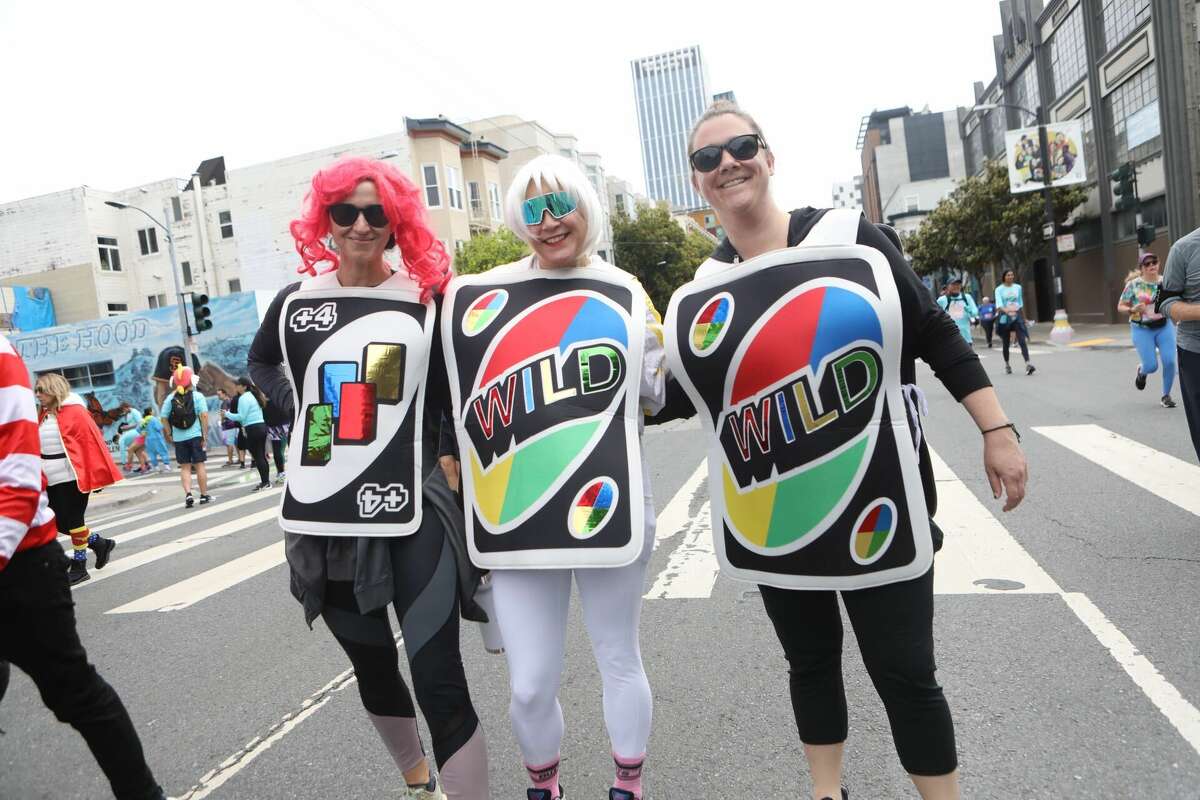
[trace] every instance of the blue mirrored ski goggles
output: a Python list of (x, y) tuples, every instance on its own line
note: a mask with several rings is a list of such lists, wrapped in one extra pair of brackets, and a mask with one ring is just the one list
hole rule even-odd
[(577, 202), (568, 192), (559, 191), (545, 194), (528, 199), (522, 204), (523, 220), (525, 224), (531, 226), (541, 224), (547, 211), (556, 219), (561, 219), (577, 209)]

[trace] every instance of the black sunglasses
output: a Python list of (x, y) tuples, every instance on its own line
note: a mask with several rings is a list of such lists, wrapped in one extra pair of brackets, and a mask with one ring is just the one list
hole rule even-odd
[(707, 173), (714, 170), (720, 165), (723, 155), (723, 151), (728, 151), (737, 161), (746, 161), (752, 159), (758, 154), (760, 146), (766, 150), (766, 142), (759, 134), (747, 134), (734, 137), (722, 145), (711, 145), (700, 148), (693, 152), (689, 157), (691, 164), (698, 172)]
[(378, 204), (369, 205), (361, 208), (349, 203), (340, 203), (329, 206), (328, 212), (331, 218), (338, 226), (348, 227), (354, 225), (360, 214), (364, 217), (368, 225), (374, 228), (385, 228), (389, 226), (389, 221), (382, 205)]

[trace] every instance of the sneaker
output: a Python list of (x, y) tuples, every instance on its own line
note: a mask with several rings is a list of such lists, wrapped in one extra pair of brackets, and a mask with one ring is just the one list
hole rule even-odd
[(1036, 367), (1030, 363), (1026, 363), (1025, 370), (1027, 376), (1036, 373)]
[(245, 469), (248, 465), (243, 461), (244, 462), (239, 462), (238, 468), (241, 469)]
[(1175, 408), (1176, 404), (1173, 400), (1169, 395), (1164, 395), (1160, 401), (1161, 406), (1168, 409)]
[(1140, 365), (1138, 365), (1135, 380), (1135, 387), (1139, 392), (1145, 389), (1147, 382), (1147, 377), (1140, 369)]
[(269, 483), (261, 483), (252, 488), (251, 493), (258, 492), (262, 490), (271, 488), (271, 484)]
[(552, 795), (549, 789), (539, 788), (531, 788), (527, 789), (527, 800), (565, 800), (565, 791), (560, 783), (558, 795)]
[(67, 575), (69, 583), (71, 586), (81, 583), (90, 579), (86, 565), (86, 558), (82, 559), (72, 558)]
[(202, 505), (209, 503), (214, 499), (212, 495), (208, 494), (201, 494), (200, 496), (199, 503)]
[(107, 564), (113, 549), (115, 549), (116, 544), (115, 540), (102, 537), (97, 537), (95, 543), (88, 545), (96, 554), (95, 569), (102, 569)]
[(192, 508), (195, 502), (193, 496), (190, 492), (185, 495), (185, 508)]
[(276, 485), (284, 485), (286, 478), (286, 472), (279, 472), (276, 476), (274, 481)]
[[(841, 800), (848, 800), (849, 794), (848, 796), (848, 791), (845, 787), (841, 787)], [(827, 796), (821, 800), (833, 800), (835, 799)]]
[(405, 787), (401, 792), (399, 797), (409, 800), (445, 800), (446, 797), (437, 782), (436, 777), (431, 776), (429, 783), (424, 785), (414, 786), (410, 785)]
[(1005, 366), (1005, 373), (1008, 374), (1012, 374), (1012, 370), (1011, 365), (1010, 365), (1006, 363)]

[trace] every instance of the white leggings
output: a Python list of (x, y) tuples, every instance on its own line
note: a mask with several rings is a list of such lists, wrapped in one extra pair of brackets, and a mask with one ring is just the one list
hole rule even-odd
[[(565, 639), (573, 573), (578, 585), (584, 620), (602, 678), (604, 715), (614, 755), (630, 759), (644, 755), (651, 727), (652, 696), (640, 655), (638, 628), (650, 547), (654, 537), (650, 534), (642, 558), (626, 567), (568, 570), (494, 570), (491, 574), (496, 615), (505, 644), (510, 673), (512, 726), (527, 766), (542, 766), (558, 759), (564, 731), (563, 713), (557, 697), (564, 664)], [(653, 529), (653, 506), (649, 503), (649, 529)]]

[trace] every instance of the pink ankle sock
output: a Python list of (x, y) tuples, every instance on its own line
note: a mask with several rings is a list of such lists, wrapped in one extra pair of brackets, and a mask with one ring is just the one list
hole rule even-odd
[(527, 772), (535, 789), (549, 789), (552, 797), (558, 797), (561, 793), (558, 780), (559, 776), (559, 767), (560, 761), (558, 759), (542, 766), (534, 766), (526, 765)]
[(630, 792), (640, 799), (642, 795), (642, 773), (645, 757), (645, 753), (633, 758), (623, 758), (614, 752), (613, 757), (616, 769), (616, 779), (614, 783), (614, 788)]

